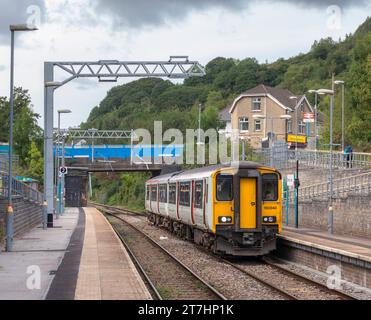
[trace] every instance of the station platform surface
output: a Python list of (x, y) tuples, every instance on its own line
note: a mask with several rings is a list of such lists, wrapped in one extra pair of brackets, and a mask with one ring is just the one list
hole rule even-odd
[(13, 244), (13, 252), (0, 252), (0, 300), (44, 300), (55, 273), (63, 258), (70, 241), (71, 236), (77, 225), (79, 214), (79, 209), (70, 209), (66, 209), (66, 213), (57, 220), (54, 220), (54, 227), (44, 230), (40, 227), (37, 227), (27, 233), (20, 238), (15, 238)]
[[(151, 299), (150, 294), (124, 247), (109, 223), (100, 212), (92, 208), (77, 209), (69, 207), (64, 215), (54, 222), (54, 227), (46, 230), (36, 228), (20, 239), (16, 239), (14, 243), (14, 252), (0, 254), (0, 299), (13, 299), (82, 300), (122, 300)], [(39, 288), (30, 289), (28, 285), (32, 281), (27, 271), (30, 266), (39, 266), (41, 273), (41, 282)]]
[(308, 228), (296, 228), (284, 226), (280, 238), (305, 245), (306, 245), (338, 254), (344, 255), (371, 263), (371, 238), (363, 238), (340, 235), (331, 235), (327, 232)]

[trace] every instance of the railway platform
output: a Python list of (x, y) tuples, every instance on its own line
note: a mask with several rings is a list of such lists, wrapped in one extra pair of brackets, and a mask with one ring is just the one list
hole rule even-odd
[[(41, 228), (36, 228), (14, 242), (14, 252), (0, 254), (0, 299), (33, 300), (150, 300), (151, 296), (122, 243), (104, 216), (97, 210), (93, 208), (68, 208), (63, 216), (56, 220), (54, 228), (45, 231)], [(29, 277), (38, 276), (31, 270), (37, 270), (39, 267), (41, 281), (39, 287), (35, 286), (38, 279)]]
[(341, 235), (329, 235), (326, 231), (322, 231), (309, 228), (302, 228), (284, 227), (278, 241), (278, 251), (282, 258), (290, 261), (297, 262), (301, 264), (320, 271), (329, 273), (329, 266), (338, 266), (341, 271), (342, 279), (365, 288), (371, 289), (371, 239), (354, 237)]

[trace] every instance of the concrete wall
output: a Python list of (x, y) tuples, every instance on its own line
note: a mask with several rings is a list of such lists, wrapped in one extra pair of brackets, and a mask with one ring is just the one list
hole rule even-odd
[[(371, 238), (371, 196), (352, 195), (344, 199), (334, 199), (334, 234)], [(299, 226), (302, 227), (314, 228), (323, 230), (327, 230), (328, 202), (316, 200), (315, 201), (311, 201), (299, 203)], [(289, 212), (289, 225), (294, 226), (294, 209), (293, 205), (290, 205)], [(283, 220), (286, 224), (286, 217), (285, 208), (283, 208)]]
[[(14, 233), (15, 237), (20, 236), (31, 229), (38, 225), (41, 225), (42, 221), (42, 206), (26, 200), (18, 196), (13, 198), (14, 210)], [(7, 199), (1, 198), (0, 199), (0, 246), (3, 246), (5, 242), (6, 222), (6, 217)]]

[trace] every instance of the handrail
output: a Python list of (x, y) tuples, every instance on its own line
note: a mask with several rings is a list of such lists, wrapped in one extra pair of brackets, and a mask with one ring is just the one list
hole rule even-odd
[[(42, 193), (36, 189), (32, 188), (26, 184), (22, 182), (17, 180), (12, 177), (12, 190), (14, 195), (17, 195), (21, 196), (26, 199), (41, 204), (39, 205), (43, 204), (43, 193)], [(5, 172), (0, 172), (0, 195), (6, 197), (8, 197), (8, 185), (9, 175)]]
[[(349, 193), (361, 195), (371, 195), (371, 172), (369, 172), (338, 179), (333, 180), (333, 192), (332, 197), (335, 198), (343, 197), (349, 195)], [(317, 184), (313, 185), (304, 187), (299, 190), (299, 200), (303, 201), (308, 200), (328, 198), (330, 197), (330, 191), (329, 182), (324, 182)], [(294, 200), (293, 193), (291, 193), (289, 198), (289, 202), (292, 203)]]

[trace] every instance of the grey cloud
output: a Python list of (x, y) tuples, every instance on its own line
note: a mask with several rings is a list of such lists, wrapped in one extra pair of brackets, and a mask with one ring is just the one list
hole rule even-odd
[(27, 12), (28, 8), (33, 8), (29, 6), (37, 6), (37, 7), (41, 14), (40, 20), (42, 21), (42, 17), (45, 13), (45, 4), (44, 0), (0, 0), (0, 44), (5, 41), (9, 41), (10, 38), (9, 27), (10, 24), (16, 24), (27, 23), (30, 18), (32, 19), (33, 15), (31, 12)]
[[(164, 24), (167, 20), (178, 21), (183, 19), (191, 12), (196, 12), (218, 7), (231, 11), (237, 11), (245, 8), (254, 3), (259, 2), (255, 0), (165, 0), (91, 0), (91, 4), (95, 8), (98, 15), (109, 14), (112, 18), (115, 25), (120, 25), (132, 27), (137, 27), (159, 25)], [(289, 3), (303, 7), (325, 8), (331, 5), (337, 5), (343, 8), (359, 6), (370, 4), (370, 0), (359, 0), (355, 1), (347, 0), (311, 0), (307, 1), (303, 0), (262, 0), (266, 3), (272, 3), (276, 2)]]

